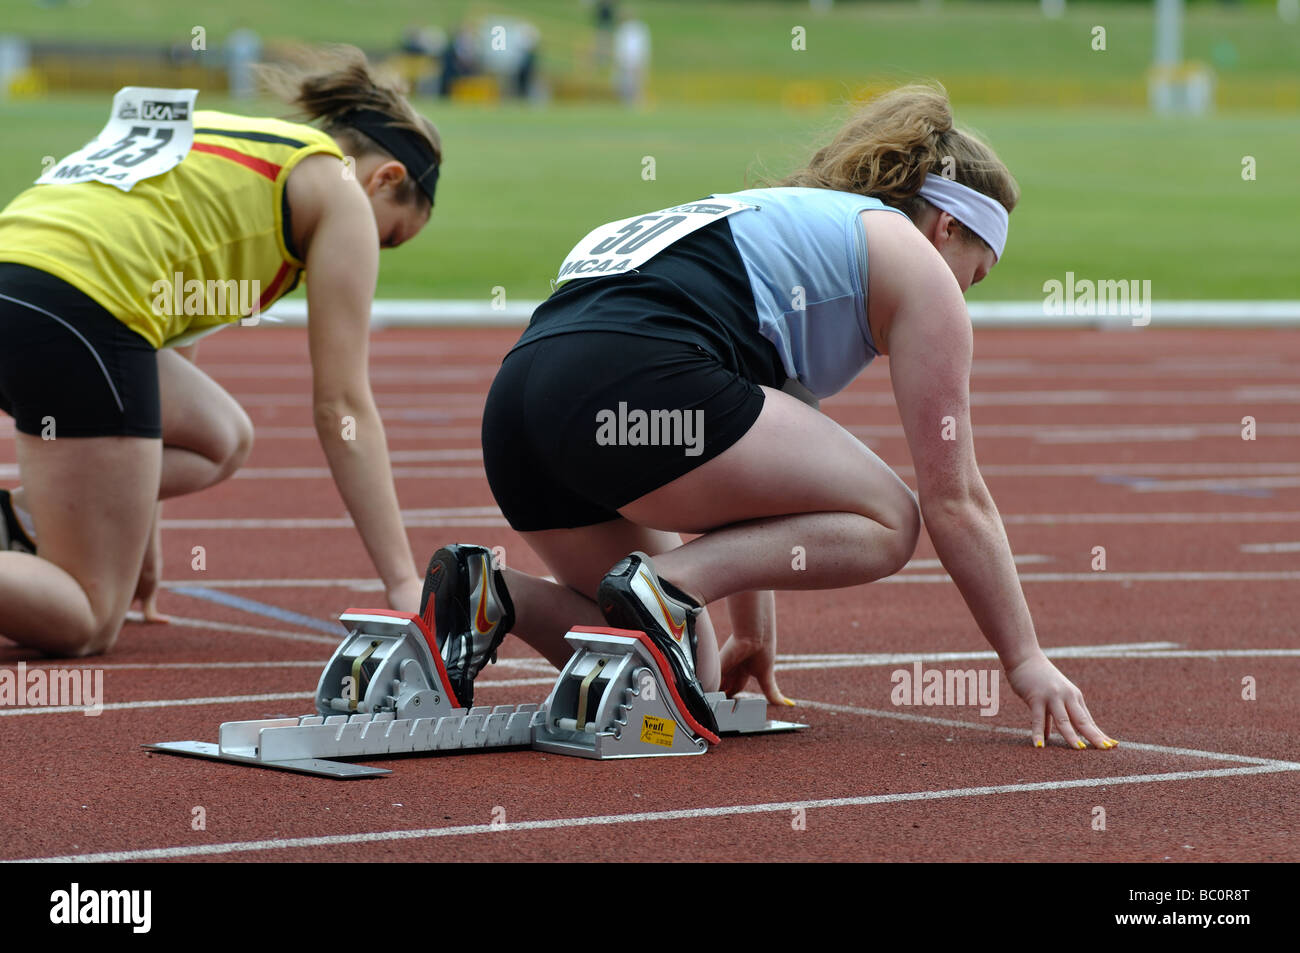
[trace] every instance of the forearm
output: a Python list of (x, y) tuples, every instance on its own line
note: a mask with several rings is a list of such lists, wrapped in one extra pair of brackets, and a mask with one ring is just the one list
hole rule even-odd
[(414, 562), (400, 514), (383, 426), (372, 401), (322, 403), (316, 407), (316, 428), (335, 482), (381, 580), (390, 589), (415, 576)]
[(1008, 671), (1024, 660), (1041, 652), (1005, 531), (993, 501), (986, 491), (970, 500), (957, 503), (923, 506), (925, 524), (941, 562), (956, 584), (976, 622)]

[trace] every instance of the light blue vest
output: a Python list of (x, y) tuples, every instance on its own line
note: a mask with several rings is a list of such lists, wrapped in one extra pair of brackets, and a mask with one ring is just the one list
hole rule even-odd
[(851, 193), (805, 188), (753, 189), (715, 196), (754, 203), (759, 209), (739, 212), (727, 218), (734, 240), (747, 271), (755, 302), (761, 333), (776, 347), (788, 376), (796, 378), (818, 398), (828, 397), (848, 385), (879, 353), (871, 335), (866, 313), (867, 248), (859, 214), (866, 210), (886, 209), (903, 214), (876, 199)]

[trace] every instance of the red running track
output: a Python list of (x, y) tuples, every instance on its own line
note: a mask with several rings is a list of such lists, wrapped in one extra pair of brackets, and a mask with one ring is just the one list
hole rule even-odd
[[(782, 688), (801, 704), (780, 714), (809, 724), (800, 734), (729, 740), (703, 757), (597, 763), (528, 751), (389, 759), (384, 779), (342, 782), (148, 753), (139, 744), (170, 739), (215, 740), (220, 721), (307, 713), (315, 680), (336, 639), (321, 628), (347, 606), (383, 603), (313, 435), (305, 335), (293, 329), (232, 329), (203, 343), (201, 364), (244, 403), (259, 430), (250, 464), (225, 485), (166, 505), (164, 535), (169, 586), (204, 586), (294, 613), (280, 619), (168, 591), (161, 600), (172, 626), (128, 625), (111, 656), (79, 663), (52, 662), (0, 641), (0, 665), (102, 668), (106, 709), (97, 717), (38, 706), (0, 708), (0, 743), (8, 756), (0, 785), (2, 857), (245, 861), (506, 860), (1300, 860), (1295, 814), (1300, 778), (1300, 429), (1300, 336), (1284, 331), (978, 332), (973, 388), (978, 457), (1007, 526), (1042, 643), (1083, 690), (1100, 725), (1123, 744), (1111, 751), (1029, 747), (1027, 711), (1001, 679), (999, 713), (985, 718), (973, 707), (903, 707), (890, 703), (891, 673), (919, 656), (928, 667), (995, 668), (988, 649), (924, 537), (913, 564), (896, 578), (854, 589), (778, 596)], [(373, 335), (374, 383), (389, 431), (400, 496), (418, 558), (450, 540), (505, 546), (509, 564), (536, 572), (542, 565), (499, 518), (481, 471), (477, 433), (483, 398), (499, 360), (517, 333), (510, 330), (387, 330)], [(884, 360), (824, 408), (912, 481)], [(480, 676), (479, 702), (501, 704), (542, 699), (551, 670), (517, 641), (509, 639), (500, 663)], [(0, 441), (0, 484), (16, 483), (12, 441)], [(1242, 418), (1255, 418), (1258, 439), (1242, 440)], [(193, 547), (205, 547), (206, 570), (191, 569)], [(1093, 570), (1096, 546), (1105, 547), (1106, 570)]]

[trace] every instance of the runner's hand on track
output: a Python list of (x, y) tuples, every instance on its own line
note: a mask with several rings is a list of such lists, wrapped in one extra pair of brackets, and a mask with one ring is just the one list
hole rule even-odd
[(1033, 742), (1036, 748), (1044, 746), (1053, 721), (1068, 745), (1075, 748), (1086, 747), (1084, 741), (1098, 748), (1109, 748), (1119, 744), (1098, 728), (1086, 706), (1082, 692), (1061, 673), (1042, 653), (1031, 657), (1007, 672), (1008, 679), (1014, 691), (1025, 701), (1031, 712)]
[(776, 638), (763, 642), (743, 641), (733, 635), (721, 649), (720, 658), (721, 679), (719, 688), (730, 698), (744, 689), (751, 675), (756, 679), (769, 704), (792, 705), (796, 704), (784, 696), (777, 685), (774, 671), (776, 651)]

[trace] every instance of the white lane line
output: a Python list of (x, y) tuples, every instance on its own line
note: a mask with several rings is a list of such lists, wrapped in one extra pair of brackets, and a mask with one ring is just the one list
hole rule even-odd
[[(381, 411), (389, 407), (409, 407), (452, 415), (451, 405), (458, 405), (462, 408), (471, 407), (476, 413), (481, 411), (487, 392), (473, 393), (453, 389), (446, 391), (412, 393), (403, 391), (389, 392), (378, 391), (375, 395)], [(299, 406), (311, 408), (312, 398), (309, 390), (295, 391), (288, 393), (247, 393), (239, 390), (232, 395), (243, 405), (284, 406)]]
[[(398, 440), (417, 440), (425, 441), (458, 440), (472, 441), (476, 444), (481, 440), (481, 427), (446, 426), (430, 424), (416, 427), (406, 427), (398, 425), (385, 427), (385, 432), (390, 444)], [(255, 423), (255, 437), (260, 441), (275, 439), (297, 439), (317, 441), (320, 437), (314, 427), (272, 427)]]
[[(328, 467), (269, 467), (259, 468), (247, 467), (236, 472), (232, 479), (253, 480), (292, 480), (333, 478)], [(394, 478), (435, 478), (439, 479), (470, 478), (484, 479), (484, 471), (482, 466), (468, 467), (421, 467), (393, 466), (392, 471)]]
[[(1108, 524), (1120, 525), (1226, 523), (1285, 523), (1300, 522), (1300, 511), (1177, 512), (1001, 514), (1002, 521), (1009, 525), (1085, 525)], [(354, 525), (348, 516), (291, 519), (163, 519), (163, 529), (275, 529), (350, 528)], [(496, 507), (466, 507), (437, 510), (403, 510), (404, 521), (408, 526), (447, 525), (494, 527), (508, 525)]]
[[(1110, 648), (1044, 649), (1045, 654), (1050, 658), (1107, 660), (1112, 659), (1153, 659), (1196, 658), (1207, 659), (1236, 658), (1300, 658), (1300, 648), (1268, 649), (1135, 649), (1116, 646)], [(980, 652), (919, 653), (903, 653), (851, 656), (800, 661), (798, 656), (788, 657), (778, 656), (777, 670), (814, 670), (847, 667), (868, 667), (907, 664), (915, 661), (932, 662), (996, 660), (996, 655), (990, 651)], [(791, 661), (780, 661), (783, 657)]]
[[(314, 697), (314, 692), (291, 692), (233, 696), (219, 696), (199, 698), (152, 700), (145, 700), (104, 704), (100, 707), (105, 711), (198, 706), (298, 699), (310, 699)], [(84, 713), (85, 706), (45, 706), (47, 707), (0, 708), (0, 717), (45, 714)]]
[[(123, 670), (176, 670), (305, 668), (321, 669), (328, 660), (323, 657), (317, 660), (237, 661), (215, 662), (120, 663), (114, 662), (96, 663), (57, 659), (33, 661), (25, 661), (26, 669), (30, 671), (38, 669), (57, 668), (61, 670), (83, 670), (90, 671), (101, 670), (108, 672)], [(0, 664), (0, 670), (5, 669), (10, 663)]]
[[(369, 376), (372, 381), (417, 382), (483, 380), (491, 381), (500, 365), (474, 364), (421, 365), (375, 362), (369, 366)], [(295, 364), (250, 362), (237, 364), (225, 363), (207, 363), (203, 365), (205, 372), (217, 379), (311, 379), (313, 372), (309, 362)]]
[(1275, 543), (1242, 544), (1239, 548), (1242, 553), (1281, 553), (1300, 552), (1300, 542), (1279, 542)]
[[(1052, 464), (987, 464), (979, 467), (984, 476), (1041, 478), (1045, 477), (1074, 478), (1122, 475), (1145, 476), (1193, 476), (1214, 477), (1283, 476), (1300, 475), (1300, 463), (1283, 461), (1260, 463), (1225, 463), (1203, 462), (1165, 463), (1156, 462), (1142, 463), (1129, 462)], [(234, 479), (265, 480), (332, 479), (329, 468), (323, 467), (246, 467), (236, 472)], [(393, 467), (394, 476), (408, 479), (484, 479), (482, 466), (397, 466)], [(0, 464), (0, 478), (18, 478), (17, 464)], [(914, 466), (899, 465), (892, 468), (901, 476), (914, 476)]]
[[(1031, 565), (1048, 563), (1054, 561), (1054, 557), (1037, 554), (1022, 554), (1013, 556), (1014, 563), (1018, 565)], [(940, 559), (912, 559), (903, 567), (903, 571), (921, 569), (938, 569), (943, 567)]]
[[(1162, 571), (1140, 572), (1092, 571), (1069, 573), (1026, 572), (1018, 574), (1021, 583), (1104, 582), (1179, 582), (1235, 581), (1246, 582), (1285, 581), (1300, 579), (1300, 570), (1275, 570), (1271, 571)], [(173, 581), (161, 583), (163, 588), (185, 587), (199, 583), (213, 589), (338, 588), (361, 592), (383, 592), (383, 585), (377, 580), (349, 578), (327, 579), (300, 579), (245, 579)], [(952, 582), (947, 573), (913, 572), (898, 574), (878, 580), (874, 584), (944, 584)], [(284, 637), (307, 638), (303, 636), (285, 635)], [(327, 642), (326, 637), (314, 637)], [(266, 631), (258, 634), (271, 634)]]
[[(1086, 425), (1066, 426), (1026, 424), (980, 424), (973, 427), (976, 439), (1031, 439), (1040, 444), (1108, 444), (1122, 442), (1170, 442), (1196, 440), (1219, 436), (1240, 438), (1241, 425), (1232, 423), (1212, 423), (1208, 424), (1182, 424)], [(903, 439), (905, 435), (900, 425), (853, 425), (845, 428), (859, 438), (876, 439)], [(1300, 423), (1275, 422), (1269, 421), (1257, 431), (1258, 437), (1300, 435)]]
[[(1178, 643), (1156, 642), (1090, 646), (1072, 646), (1044, 649), (1049, 658), (1096, 659), (1118, 659), (1300, 657), (1300, 649), (1169, 649)], [(819, 670), (910, 664), (914, 662), (995, 661), (997, 656), (992, 651), (857, 654), (781, 655), (775, 668), (779, 671)], [(309, 692), (182, 699), (164, 699), (105, 704), (103, 710), (121, 710), (238, 703), (313, 697)], [(175, 669), (309, 667), (320, 668), (322, 661), (293, 660), (278, 662), (176, 663), (129, 663), (96, 665), (78, 664), (72, 668), (97, 669)], [(903, 713), (801, 701), (807, 707), (1007, 733), (1020, 733), (1016, 729)], [(476, 687), (501, 688), (555, 684), (554, 668), (542, 659), (500, 660), (499, 665), (531, 671), (543, 671), (551, 673), (543, 677), (476, 680)], [(82, 706), (37, 706), (21, 708), (0, 708), (0, 715), (56, 714), (85, 711)], [(47, 665), (28, 663), (28, 669), (57, 666), (55, 659)], [(1183, 749), (1147, 748), (1168, 753), (1188, 753)], [(1253, 763), (1272, 763), (1272, 759), (1253, 759)], [(1224, 759), (1243, 760), (1237, 756), (1222, 755)], [(1200, 756), (1214, 756), (1201, 751)]]
[[(385, 591), (382, 582), (377, 579), (347, 578), (331, 579), (234, 579), (210, 580), (197, 578), (185, 581), (164, 581), (159, 585), (165, 589), (193, 586), (200, 583), (205, 587), (215, 589), (276, 588), (340, 588), (363, 592), (374, 592)], [(326, 640), (324, 636), (313, 636), (313, 639)]]
[[(1022, 583), (1051, 583), (1088, 581), (1095, 582), (1195, 582), (1218, 581), (1287, 581), (1300, 579), (1300, 570), (1287, 571), (1232, 572), (1228, 571), (1194, 571), (1140, 572), (1124, 573), (1107, 571), (1068, 573), (1020, 573), (1019, 578)], [(875, 581), (888, 584), (947, 583), (952, 579), (945, 573), (927, 573), (923, 574), (898, 574)]]
[[(917, 714), (905, 711), (869, 709), (853, 706), (796, 699), (799, 706), (835, 712), (948, 727), (990, 732), (1027, 738), (1029, 734), (1025, 729)], [(1170, 755), (1234, 762), (1272, 768), (1276, 770), (1300, 770), (1300, 763), (1268, 758), (1264, 758), (1195, 749), (1121, 740), (1121, 747)]]
[[(1063, 464), (999, 464), (981, 465), (980, 470), (983, 475), (1057, 477), (1102, 476), (1118, 474), (1141, 476), (1225, 476), (1239, 477), (1300, 474), (1300, 462), (1280, 461), (1255, 463), (1191, 462), (1164, 463), (1158, 462), (1075, 463)], [(912, 472), (913, 467), (896, 467), (897, 472)]]
[(311, 837), (273, 839), (4, 860), (0, 863), (106, 863), (220, 855), (225, 854), (452, 837), (486, 835), (638, 823), (694, 820), (818, 809), (855, 807), (1020, 793), (1041, 792), (1120, 785), (1196, 780), (1300, 770), (1300, 765), (1272, 762), (1258, 766), (1101, 777), (811, 800), (757, 803), (651, 812), (517, 821), (498, 826), (487, 824), (408, 830), (394, 830)]
[[(243, 519), (164, 519), (161, 525), (164, 530), (240, 530), (343, 529), (352, 530), (355, 523), (348, 517), (321, 518)], [(414, 516), (403, 519), (403, 524), (409, 528), (452, 527), (477, 527), (488, 528), (509, 527), (505, 517), (497, 516), (438, 517)]]
[[(327, 656), (314, 660), (228, 661), (136, 663), (104, 662), (100, 663), (58, 659), (25, 660), (26, 670), (57, 668), (61, 670), (102, 670), (107, 671), (130, 670), (241, 669), (306, 668), (319, 669), (327, 662)], [(502, 667), (522, 669), (526, 671), (557, 670), (543, 659), (501, 659), (495, 664)], [(534, 679), (519, 680), (506, 679), (493, 682), (475, 680), (477, 685), (534, 684)], [(5, 670), (10, 663), (0, 663), (0, 670)], [(546, 684), (554, 683), (555, 678), (545, 679)]]
[[(240, 704), (245, 703), (299, 699), (312, 700), (315, 692), (270, 693), (192, 698), (143, 700), (101, 704), (102, 711), (121, 711), (128, 710)], [(6, 707), (0, 706), (0, 717), (11, 716), (60, 714), (74, 713), (84, 714), (86, 706), (48, 706)], [(504, 687), (546, 685), (554, 684), (555, 676), (543, 678), (529, 678), (476, 681), (476, 687)], [(321, 662), (310, 663), (315, 667), (321, 667)], [(105, 670), (110, 670), (114, 666), (104, 666)]]
[(402, 450), (390, 450), (389, 455), (390, 460), (394, 463), (434, 462), (448, 460), (482, 460), (482, 449), (458, 449)]
[[(291, 641), (308, 642), (336, 646), (341, 640), (318, 634), (289, 630), (271, 629), (226, 622), (171, 616), (171, 625), (182, 627), (262, 636)], [(129, 622), (142, 622), (137, 613), (127, 617)], [(184, 583), (162, 583), (163, 588), (187, 585)]]
[[(909, 664), (916, 661), (938, 663), (943, 662), (997, 660), (996, 654), (990, 650), (973, 650), (967, 651), (815, 654), (803, 655), (778, 655), (776, 669), (780, 671), (883, 666)], [(1045, 647), (1044, 652), (1049, 658), (1102, 658), (1125, 657), (1148, 657), (1163, 650), (1178, 649), (1180, 644), (1172, 642), (1146, 642), (1088, 646)]]
[(1287, 523), (1300, 522), (1300, 511), (1237, 511), (1233, 512), (1217, 512), (1113, 513), (1001, 514), (1002, 521), (1008, 525), (1130, 525), (1228, 523)]
[(1234, 477), (1221, 479), (1175, 480), (1156, 480), (1127, 484), (1128, 488), (1138, 493), (1169, 492), (1186, 492), (1262, 488), (1288, 488), (1300, 486), (1300, 476)]
[[(977, 389), (971, 392), (971, 405), (978, 406), (1118, 405), (1125, 406), (1148, 405), (1215, 406), (1251, 404), (1259, 406), (1300, 403), (1300, 388), (1281, 386), (1239, 388), (1224, 390), (1107, 390), (1101, 389), (1004, 391)], [(889, 390), (840, 393), (827, 400), (826, 405), (832, 409), (840, 405), (895, 406), (895, 397)]]

